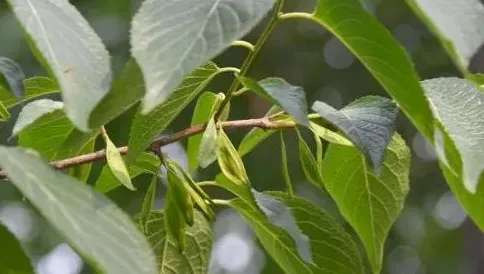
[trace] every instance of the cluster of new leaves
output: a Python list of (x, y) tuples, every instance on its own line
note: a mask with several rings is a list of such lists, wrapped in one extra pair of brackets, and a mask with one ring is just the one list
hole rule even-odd
[[(484, 110), (481, 75), (473, 75), (467, 69), (470, 59), (484, 41), (484, 8), (478, 0), (412, 0), (409, 4), (442, 42), (465, 78), (442, 78), (420, 81), (407, 54), (386, 29), (356, 0), (319, 0), (313, 13), (282, 13), (284, 0), (145, 0), (131, 22), (131, 56), (119, 78), (112, 79), (109, 54), (99, 38), (75, 7), (66, 0), (6, 0), (22, 28), (32, 49), (51, 77), (26, 79), (20, 67), (12, 60), (0, 56), (0, 119), (9, 120), (9, 108), (24, 104), (11, 134), (18, 137), (18, 147), (0, 147), (0, 166), (9, 179), (83, 258), (101, 273), (208, 273), (212, 240), (210, 223), (215, 217), (214, 204), (230, 206), (241, 214), (253, 228), (261, 244), (286, 273), (366, 273), (368, 263), (372, 273), (379, 273), (382, 267), (383, 249), (388, 232), (402, 209), (409, 187), (410, 152), (404, 141), (392, 128), (399, 109), (436, 148), (442, 170), (452, 190), (471, 218), (484, 230), (482, 206), (484, 187), (479, 183), (484, 163)], [(249, 67), (270, 33), (279, 21), (296, 18), (312, 20), (339, 38), (373, 75), (393, 99), (371, 96), (360, 98), (339, 110), (319, 101), (308, 106), (304, 90), (279, 78), (252, 79), (246, 76)], [(294, 194), (283, 135), (281, 133), (281, 165), (287, 192), (260, 192), (252, 187), (241, 158), (274, 133), (284, 128), (297, 131), (300, 163), (308, 181), (331, 196), (345, 220), (357, 234), (366, 251), (363, 257), (353, 237), (329, 213)], [(153, 178), (139, 214), (132, 219), (103, 195), (122, 185), (136, 192), (132, 179), (144, 173), (152, 174)], [(230, 101), (245, 92), (252, 92), (274, 104), (266, 116), (258, 119), (230, 121)], [(0, 242), (8, 246), (9, 253), (0, 255), (0, 273), (31, 273), (32, 269), (19, 244), (8, 230), (0, 226)], [(116, 148), (104, 126), (133, 106), (137, 109), (131, 128), (128, 147)], [(232, 45), (247, 47), (248, 56), (240, 68), (221, 68), (210, 60)], [(185, 170), (177, 163), (160, 152), (160, 146), (188, 136), (189, 169)], [(158, 138), (183, 109), (198, 96), (190, 128), (164, 139)], [(233, 83), (224, 94), (205, 91), (214, 76), (226, 72), (234, 73)], [(153, 206), (161, 169), (168, 184), (163, 211), (154, 211)], [(205, 168), (213, 164), (219, 165), (220, 174), (210, 182), (196, 182), (191, 175), (199, 168)], [(239, 40), (271, 12), (267, 26), (255, 45)], [(237, 127), (252, 128), (236, 149), (224, 131)], [(90, 175), (92, 161), (102, 158), (107, 161), (93, 188), (85, 183)], [(218, 186), (234, 194), (230, 201), (211, 198), (204, 190), (204, 186)], [(308, 131), (316, 137), (316, 152), (311, 150), (299, 131)], [(105, 149), (92, 154), (97, 137), (104, 139)], [(42, 96), (59, 93), (63, 101), (53, 101)], [(53, 167), (67, 169), (58, 172)]]

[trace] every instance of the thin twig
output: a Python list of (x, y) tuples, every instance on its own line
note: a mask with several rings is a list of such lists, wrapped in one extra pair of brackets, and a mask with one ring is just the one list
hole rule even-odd
[[(217, 123), (217, 127), (223, 127), (224, 129), (245, 128), (252, 128), (256, 127), (271, 130), (288, 128), (292, 128), (296, 127), (296, 123), (291, 121), (271, 121), (267, 116), (262, 118), (243, 120), (226, 121)], [(160, 151), (160, 148), (167, 145), (178, 141), (184, 138), (204, 132), (206, 125), (196, 125), (180, 131), (157, 140), (152, 143), (147, 150), (156, 153)], [(56, 169), (64, 169), (105, 159), (106, 155), (106, 151), (104, 149), (95, 152), (74, 157), (58, 161), (51, 162), (51, 165)], [(117, 148), (122, 155), (128, 154), (128, 146), (125, 146)], [(8, 175), (7, 175), (6, 171), (0, 171), (0, 179), (6, 179)]]

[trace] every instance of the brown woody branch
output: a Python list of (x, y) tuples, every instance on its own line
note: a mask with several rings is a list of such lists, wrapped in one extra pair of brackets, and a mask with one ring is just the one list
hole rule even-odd
[[(268, 130), (275, 129), (292, 128), (296, 127), (296, 123), (289, 121), (278, 122), (272, 121), (267, 117), (262, 118), (243, 120), (225, 121), (217, 123), (217, 127), (226, 129), (243, 128), (252, 128), (256, 127)], [(146, 151), (156, 152), (160, 151), (160, 148), (164, 146), (175, 142), (187, 137), (201, 133), (205, 130), (206, 125), (196, 125), (154, 141)], [(57, 161), (51, 162), (51, 165), (56, 169), (64, 169), (97, 161), (102, 160), (106, 158), (106, 153), (104, 149), (95, 152)], [(128, 146), (118, 147), (119, 152), (124, 155), (128, 153)], [(6, 171), (0, 171), (0, 179), (5, 179), (9, 176)]]

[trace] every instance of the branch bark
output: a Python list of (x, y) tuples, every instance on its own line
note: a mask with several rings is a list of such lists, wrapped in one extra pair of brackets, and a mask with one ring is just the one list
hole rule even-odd
[[(296, 123), (291, 121), (271, 121), (268, 116), (256, 119), (227, 121), (219, 122), (217, 125), (218, 128), (230, 129), (239, 128), (252, 128), (256, 127), (268, 130), (273, 130), (296, 127)], [(196, 125), (156, 140), (148, 147), (147, 151), (156, 152), (160, 151), (161, 147), (173, 143), (190, 136), (202, 133), (207, 125), (204, 124), (202, 125)], [(104, 149), (95, 152), (74, 157), (57, 161), (51, 162), (52, 167), (60, 170), (101, 160), (106, 159), (106, 152)], [(118, 148), (119, 152), (123, 155), (128, 154), (128, 146), (123, 146)], [(8, 176), (7, 172), (2, 170), (0, 173), (0, 179), (6, 179)]]

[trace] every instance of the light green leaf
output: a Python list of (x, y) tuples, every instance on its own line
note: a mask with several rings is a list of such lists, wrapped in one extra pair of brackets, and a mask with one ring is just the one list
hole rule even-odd
[(404, 201), (409, 189), (409, 178), (410, 152), (404, 141), (399, 135), (395, 134), (386, 151), (381, 171), (378, 177), (369, 171), (363, 156), (355, 147), (351, 147), (331, 144), (327, 150), (324, 162), (323, 181), (327, 191), (335, 201), (342, 215), (354, 229), (362, 241), (365, 248), (374, 273), (380, 273), (382, 264), (384, 243), (391, 227), (399, 215), (404, 205)]
[(89, 130), (88, 119), (94, 108), (109, 90), (111, 79), (110, 56), (101, 40), (83, 17), (69, 1), (8, 0), (12, 10), (22, 26), (33, 49), (40, 61), (57, 81), (62, 91), (62, 96), (65, 106), (67, 115), (77, 127), (84, 131)]
[[(204, 92), (199, 98), (195, 107), (192, 118), (191, 126), (200, 125), (209, 121), (213, 116), (214, 112), (221, 101), (222, 98), (216, 94), (211, 92)], [(199, 159), (198, 158), (200, 154), (200, 147), (202, 140), (202, 136), (198, 134), (189, 137), (187, 147), (187, 156), (189, 164), (189, 170), (193, 172), (198, 168)], [(215, 150), (213, 151), (215, 156), (215, 160), (216, 158)], [(208, 162), (207, 166), (210, 164)]]
[(93, 190), (88, 186), (59, 171), (54, 170), (31, 151), (17, 148), (0, 147), (0, 165), (2, 169), (6, 170), (12, 182), (49, 222), (54, 228), (58, 230), (75, 249), (82, 256), (100, 271), (107, 273), (129, 274), (136, 273), (157, 274), (154, 257), (150, 250), (149, 244), (127, 215), (108, 199)]
[(56, 111), (62, 110), (64, 106), (63, 102), (54, 101), (49, 99), (42, 99), (31, 102), (24, 107), (20, 113), (12, 131), (12, 135), (15, 136), (21, 131), (33, 123), (46, 114), (55, 112)]
[(374, 18), (363, 6), (360, 0), (319, 0), (314, 14), (308, 17), (323, 26), (341, 40), (373, 75), (398, 104), (400, 109), (404, 112), (422, 134), (430, 140), (433, 140), (434, 121), (430, 107), (419, 82), (419, 78), (408, 55), (387, 29)]
[(147, 91), (143, 103), (143, 114), (147, 113), (166, 100), (182, 82), (183, 78), (205, 62), (211, 59), (220, 53), (234, 41), (246, 35), (268, 12), (274, 4), (276, 0), (238, 1), (229, 0), (177, 1), (152, 0), (144, 1), (133, 20), (131, 31), (131, 42), (132, 52), (143, 72)]
[(167, 232), (164, 225), (165, 215), (163, 211), (152, 211), (148, 217), (147, 228), (145, 235), (149, 239), (157, 260), (159, 274), (172, 274), (176, 273), (193, 274), (209, 273), (209, 267), (212, 244), (212, 234), (210, 225), (200, 212), (195, 211), (194, 218), (194, 225), (186, 229), (185, 233), (185, 237), (187, 241), (187, 245), (183, 253), (179, 252), (175, 242), (166, 236)]
[(59, 89), (55, 82), (48, 78), (42, 77), (35, 77), (33, 78), (25, 79), (23, 82), (25, 92), (21, 100), (15, 97), (12, 93), (5, 89), (0, 86), (0, 101), (4, 104), (6, 108), (10, 108), (17, 105), (22, 102), (41, 96), (60, 92)]
[(31, 262), (27, 255), (25, 253), (20, 243), (15, 237), (11, 231), (0, 222), (0, 241), (2, 244), (2, 248), (0, 248), (0, 273), (9, 274), (30, 274), (34, 273)]
[[(277, 131), (273, 130), (266, 130), (259, 128), (252, 128), (243, 139), (238, 147), (238, 151), (241, 156), (244, 156), (250, 152), (259, 144), (270, 136)], [(281, 111), (278, 106), (273, 106), (267, 113), (264, 117), (268, 117)]]
[(138, 222), (144, 233), (146, 234), (148, 231), (147, 222), (148, 224), (149, 217), (154, 205), (156, 196), (156, 192), (158, 180), (158, 174), (154, 174), (156, 175), (153, 175), (149, 187), (146, 192), (142, 205), (142, 207), (141, 211), (139, 215)]
[(280, 132), (281, 152), (281, 167), (284, 180), (285, 184), (286, 184), (289, 195), (293, 195), (293, 191), (292, 184), (289, 172), (288, 165), (286, 148), (284, 138), (282, 131)]
[[(480, 176), (484, 167), (484, 95), (475, 84), (467, 80), (458, 78), (438, 78), (429, 80), (421, 81), (431, 104), (434, 115), (443, 126), (453, 142), (459, 153), (458, 159), (449, 159), (448, 163), (452, 165), (448, 167), (459, 176), (464, 187), (472, 193), (476, 192)], [(435, 146), (439, 146), (439, 142), (435, 142)], [(444, 148), (437, 148), (438, 151)]]
[[(160, 166), (160, 162), (158, 158), (151, 154), (146, 153), (142, 153), (136, 160), (135, 162), (128, 167), (128, 173), (130, 174), (130, 178), (134, 178), (144, 173), (155, 174), (157, 173)], [(96, 190), (102, 193), (106, 193), (122, 185), (116, 178), (113, 174), (108, 165), (105, 165), (100, 174), (96, 182), (95, 187)]]
[(139, 67), (134, 59), (130, 59), (126, 64), (119, 78), (115, 79), (109, 92), (99, 103), (91, 114), (89, 122), (91, 128), (97, 128), (106, 124), (126, 111), (141, 99), (145, 92), (142, 74)]
[(222, 172), (229, 180), (238, 185), (244, 186), (248, 186), (249, 182), (243, 163), (240, 156), (228, 137), (223, 130), (224, 129), (219, 129), (218, 138), (218, 144), (217, 155), (218, 163)]
[(269, 222), (262, 213), (253, 206), (239, 199), (234, 200), (230, 204), (233, 208), (240, 212), (247, 221), (253, 228), (261, 243), (267, 251), (272, 257), (286, 273), (297, 273), (301, 274), (306, 273), (316, 274), (333, 273), (353, 273), (361, 274), (365, 273), (363, 267), (361, 258), (356, 245), (351, 238), (332, 216), (324, 211), (305, 200), (297, 197), (291, 198), (286, 194), (270, 192), (266, 194), (272, 195), (287, 206), (292, 214), (299, 229), (309, 238), (312, 252), (313, 264), (307, 264), (298, 254), (295, 242), (286, 232), (279, 227)]
[(333, 124), (347, 136), (363, 153), (372, 167), (375, 173), (378, 174), (386, 148), (393, 134), (394, 128), (394, 124), (398, 111), (394, 103), (390, 100), (382, 97), (374, 96), (368, 96), (357, 99), (339, 111), (322, 102), (316, 101), (313, 105), (312, 109), (322, 116), (322, 118)]
[(10, 114), (8, 110), (2, 102), (0, 100), (0, 121), (5, 121), (9, 120), (10, 116)]
[(446, 0), (410, 0), (408, 2), (415, 12), (439, 39), (463, 74), (467, 74), (467, 70), (471, 59), (484, 43), (484, 29), (480, 26), (484, 25), (484, 6), (482, 2), (478, 0), (462, 0), (458, 1)]
[(14, 61), (8, 58), (0, 57), (0, 86), (7, 87), (5, 88), (10, 89), (11, 93), (17, 98), (22, 98), (24, 94), (24, 86), (23, 82), (25, 75), (21, 67)]
[(300, 163), (303, 171), (305, 175), (309, 182), (310, 182), (314, 185), (319, 188), (323, 188), (324, 186), (323, 181), (317, 160), (316, 160), (309, 147), (302, 137), (298, 131), (298, 137), (299, 159)]
[(118, 181), (130, 190), (134, 191), (137, 189), (133, 185), (131, 181), (129, 173), (121, 155), (117, 148), (110, 139), (107, 133), (103, 127), (103, 134), (102, 134), (106, 144), (106, 160), (109, 167), (112, 173)]
[(316, 123), (311, 121), (310, 123), (311, 129), (312, 130), (314, 134), (330, 143), (341, 145), (349, 146), (353, 146), (353, 143), (350, 141), (345, 137), (338, 133), (328, 129)]
[(128, 165), (136, 159), (138, 155), (144, 151), (167, 127), (175, 117), (203, 90), (213, 78), (216, 75), (222, 71), (212, 62), (208, 62), (203, 66), (194, 71), (190, 76), (186, 77), (183, 82), (163, 104), (157, 107), (146, 116), (138, 112), (133, 121), (130, 133), (130, 138), (128, 143), (129, 149), (127, 160)]
[(265, 99), (277, 104), (284, 110), (291, 115), (302, 125), (309, 127), (309, 121), (307, 117), (308, 110), (305, 92), (302, 87), (294, 86), (288, 83), (284, 79), (278, 78), (267, 78), (257, 82), (250, 78), (244, 77), (239, 77), (240, 80), (243, 85)]
[(199, 149), (198, 160), (200, 167), (205, 168), (209, 166), (212, 163), (217, 160), (217, 152), (218, 146), (217, 129), (216, 124), (214, 118), (211, 118), (208, 123), (206, 128), (202, 136)]

